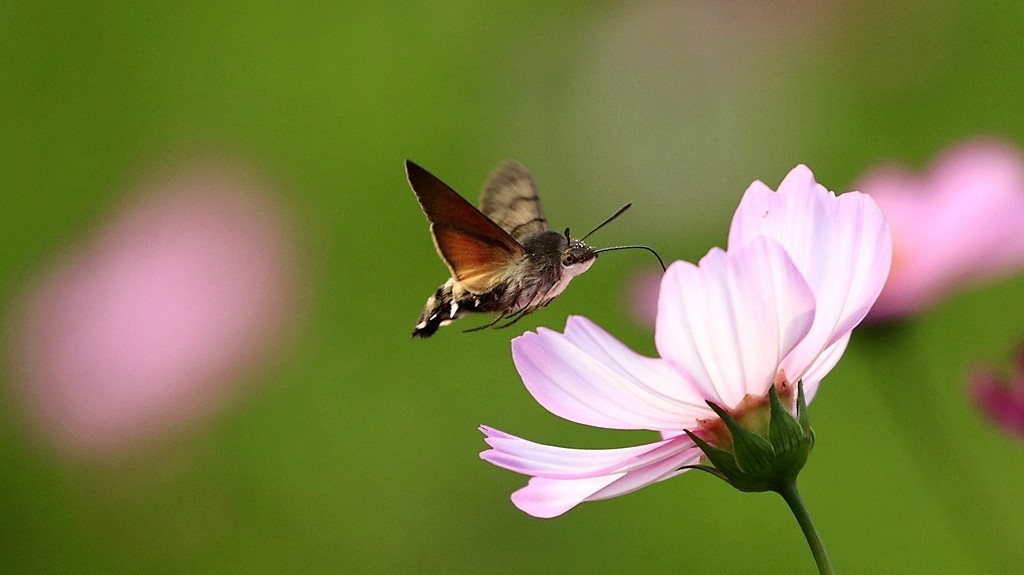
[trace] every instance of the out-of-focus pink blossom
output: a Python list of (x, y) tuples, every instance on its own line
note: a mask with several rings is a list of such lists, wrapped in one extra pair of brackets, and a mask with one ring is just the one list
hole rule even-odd
[(882, 168), (868, 174), (854, 187), (876, 199), (885, 214), (891, 230), (894, 247), (892, 270), (884, 290), (869, 315), (869, 320), (887, 320), (918, 312), (961, 287), (1024, 270), (1024, 157), (1019, 150), (1005, 143), (991, 140), (978, 140), (955, 147), (938, 158), (923, 176), (898, 168)]
[(659, 358), (640, 356), (584, 317), (570, 317), (563, 334), (543, 328), (515, 339), (512, 345), (515, 364), (532, 397), (552, 413), (578, 423), (614, 429), (647, 429), (659, 432), (662, 439), (653, 443), (610, 450), (572, 449), (535, 443), (487, 426), (481, 428), (490, 447), (480, 457), (496, 465), (531, 477), (527, 485), (512, 495), (513, 504), (536, 517), (556, 517), (582, 502), (616, 497), (678, 475), (699, 462), (702, 453), (685, 430), (711, 441), (722, 421), (706, 402), (714, 402), (736, 416), (762, 405), (772, 384), (791, 402), (796, 382), (801, 380), (810, 402), (822, 380), (842, 356), (854, 327), (862, 320), (882, 289), (890, 265), (891, 241), (880, 209), (867, 195), (853, 193), (837, 197), (817, 183), (806, 166), (797, 166), (775, 192), (759, 181), (750, 186), (734, 216), (727, 252), (714, 248), (696, 265), (686, 262), (672, 263), (661, 282), (655, 331)]
[(993, 423), (1009, 435), (1024, 438), (1024, 349), (1017, 353), (1015, 370), (1007, 379), (988, 368), (975, 368), (968, 378), (969, 390), (978, 409)]
[(103, 455), (142, 444), (195, 424), (238, 389), (240, 378), (266, 356), (293, 312), (293, 259), (289, 236), (281, 218), (255, 180), (232, 170), (203, 169), (147, 185), (96, 234), (44, 271), (19, 308), (20, 320), (12, 338), (29, 420), (54, 444), (78, 455)]
[(660, 268), (651, 268), (637, 272), (629, 278), (622, 294), (622, 305), (630, 317), (638, 324), (649, 327), (655, 325), (657, 312), (657, 303), (660, 290), (660, 286), (664, 273)]

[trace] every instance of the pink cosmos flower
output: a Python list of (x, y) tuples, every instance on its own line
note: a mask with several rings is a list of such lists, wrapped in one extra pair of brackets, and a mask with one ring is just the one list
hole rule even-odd
[(961, 286), (996, 278), (1024, 270), (1024, 155), (1010, 145), (992, 140), (978, 140), (959, 145), (939, 157), (925, 175), (920, 176), (899, 168), (882, 168), (866, 175), (855, 187), (876, 199), (885, 214), (892, 232), (894, 247), (892, 273), (869, 318), (873, 320), (893, 319), (920, 311)]
[(28, 417), (41, 434), (64, 451), (79, 456), (105, 456), (193, 426), (239, 389), (239, 378), (264, 359), (293, 315), (293, 254), (284, 223), (253, 179), (231, 170), (205, 169), (156, 182), (114, 215), (101, 232), (49, 268), (31, 289), (19, 307), (20, 321), (11, 338)]
[(976, 368), (968, 379), (970, 392), (977, 407), (989, 420), (1011, 436), (1024, 437), (1024, 347), (1017, 353), (1015, 371), (1008, 379), (1002, 377), (990, 369)]
[(890, 265), (891, 243), (884, 218), (876, 204), (866, 194), (850, 193), (838, 197), (816, 183), (808, 167), (797, 166), (775, 192), (759, 181), (749, 187), (734, 217), (727, 251), (713, 249), (696, 265), (685, 262), (672, 263), (661, 284), (656, 325), (657, 359), (639, 355), (584, 317), (570, 317), (563, 334), (542, 328), (512, 340), (513, 359), (527, 388), (540, 404), (556, 415), (583, 424), (616, 429), (658, 430), (663, 439), (649, 444), (610, 450), (571, 449), (534, 443), (487, 426), (481, 427), (491, 448), (480, 456), (495, 465), (530, 476), (529, 484), (512, 495), (513, 504), (530, 515), (547, 518), (559, 515), (582, 502), (611, 498), (675, 476), (701, 461), (702, 452), (683, 431), (687, 429), (709, 442), (721, 445), (721, 419), (706, 405), (709, 400), (725, 408), (736, 418), (762, 405), (773, 382), (791, 403), (796, 382), (802, 379), (808, 402), (844, 351), (852, 329), (862, 320), (882, 289)]

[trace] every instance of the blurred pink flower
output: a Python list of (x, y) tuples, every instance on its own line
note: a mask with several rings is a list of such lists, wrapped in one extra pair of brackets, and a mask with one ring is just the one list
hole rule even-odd
[(657, 304), (660, 287), (664, 272), (659, 268), (648, 268), (635, 273), (628, 279), (622, 294), (622, 305), (628, 315), (638, 324), (649, 327), (655, 325), (657, 312)]
[(774, 192), (761, 182), (752, 183), (736, 211), (730, 232), (728, 252), (713, 248), (696, 266), (683, 261), (672, 264), (662, 280), (657, 312), (656, 343), (660, 358), (641, 357), (584, 317), (570, 317), (563, 334), (542, 328), (513, 340), (513, 358), (526, 387), (540, 404), (558, 416), (583, 424), (615, 429), (647, 429), (661, 432), (661, 442), (610, 450), (569, 449), (530, 442), (487, 426), (481, 427), (491, 448), (480, 455), (484, 460), (533, 478), (511, 497), (518, 508), (537, 517), (555, 517), (584, 501), (612, 498), (675, 476), (700, 461), (702, 452), (683, 431), (688, 430), (713, 443), (721, 421), (705, 402), (713, 401), (737, 416), (762, 405), (773, 382), (788, 401), (792, 401), (795, 382), (802, 380), (809, 401), (844, 351), (852, 329), (861, 321), (881, 290), (889, 268), (892, 247), (882, 212), (868, 196), (853, 193), (837, 197), (815, 182), (806, 166), (797, 166)]
[(21, 322), (13, 337), (15, 358), (24, 381), (29, 417), (49, 439), (65, 449), (83, 455), (102, 454), (139, 444), (194, 424), (228, 397), (242, 375), (264, 357), (292, 312), (292, 255), (283, 223), (253, 180), (224, 170), (203, 170), (158, 183), (120, 210), (98, 236), (49, 269), (20, 307)]
[(1024, 437), (1024, 348), (1016, 356), (1015, 370), (1007, 379), (987, 368), (975, 368), (968, 378), (969, 390), (978, 409), (994, 424), (1010, 435), (1017, 437)]
[(1001, 277), (1024, 269), (1024, 157), (1019, 150), (998, 141), (978, 140), (959, 145), (939, 157), (925, 175), (920, 176), (899, 168), (881, 168), (867, 175), (854, 187), (876, 199), (885, 214), (892, 233), (894, 248), (892, 271), (889, 280), (869, 316), (869, 320), (891, 319), (918, 312), (965, 285)]

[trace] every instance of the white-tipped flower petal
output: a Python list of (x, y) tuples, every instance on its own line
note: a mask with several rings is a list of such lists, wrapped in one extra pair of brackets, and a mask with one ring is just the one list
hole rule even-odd
[(824, 350), (802, 376), (803, 385), (807, 403), (811, 402), (815, 396), (821, 382), (837, 363), (843, 354), (849, 342), (851, 334), (848, 333), (836, 342)]
[(514, 339), (512, 343), (513, 359), (526, 386), (537, 401), (554, 414), (577, 423), (616, 429), (683, 429), (694, 424), (697, 419), (713, 415), (704, 402), (702, 397), (670, 364), (632, 352), (606, 332), (584, 318), (570, 318), (564, 334), (542, 328)]
[(513, 493), (512, 502), (521, 510), (536, 517), (549, 518), (561, 515), (582, 502), (612, 498), (637, 490), (653, 483), (667, 479), (686, 471), (681, 467), (698, 464), (701, 456), (700, 450), (691, 444), (688, 448), (656, 463), (626, 472), (588, 478), (572, 479), (555, 479), (544, 477), (532, 477), (527, 486)]
[(758, 396), (765, 394), (775, 378), (782, 360), (805, 337), (814, 319), (814, 298), (810, 289), (783, 249), (771, 239), (761, 238), (733, 252), (713, 250), (697, 266), (684, 262), (674, 263), (666, 274), (660, 294), (658, 319), (656, 326), (656, 345), (661, 356), (676, 363), (688, 374), (709, 400), (727, 407), (734, 407), (748, 394)]
[(729, 250), (733, 251), (762, 237), (771, 237), (781, 244), (813, 291), (816, 302), (815, 323), (808, 335), (786, 360), (782, 367), (792, 380), (802, 376), (822, 352), (852, 330), (865, 316), (882, 290), (891, 264), (892, 245), (885, 219), (877, 204), (868, 196), (855, 192), (838, 196), (816, 183), (810, 170), (801, 164), (789, 172), (776, 193), (759, 181), (751, 185), (744, 196), (733, 219), (729, 239)]
[(511, 499), (515, 506), (529, 515), (540, 518), (552, 518), (563, 514), (619, 478), (622, 474), (570, 480), (534, 477), (529, 480), (527, 485), (512, 494)]
[(487, 436), (486, 441), (493, 449), (481, 453), (481, 458), (501, 467), (524, 474), (561, 479), (574, 479), (628, 472), (660, 462), (695, 446), (688, 437), (682, 436), (633, 447), (610, 449), (576, 449), (545, 445), (529, 441), (487, 426), (481, 426), (481, 431)]

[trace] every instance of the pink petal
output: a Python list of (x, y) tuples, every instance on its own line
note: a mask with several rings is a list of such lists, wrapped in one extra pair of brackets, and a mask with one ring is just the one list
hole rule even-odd
[(935, 211), (939, 207), (929, 200), (925, 183), (909, 172), (892, 167), (874, 171), (857, 181), (857, 188), (868, 194), (878, 202), (889, 224), (893, 243), (893, 258), (891, 271), (883, 290), (869, 314), (872, 319), (900, 316), (925, 307), (941, 296), (949, 274), (945, 249), (934, 249), (935, 245), (945, 245), (944, 237), (948, 232), (937, 225), (942, 217)]
[(921, 177), (898, 168), (883, 168), (872, 171), (858, 182), (858, 188), (874, 197), (882, 208), (892, 230), (895, 253), (892, 275), (871, 314), (878, 320), (917, 312), (960, 286), (998, 277), (1024, 269), (1024, 235), (1019, 224), (1024, 218), (1024, 159), (1019, 150), (1002, 142), (979, 140), (960, 145), (938, 158), (928, 174)]
[(481, 458), (495, 465), (521, 474), (560, 479), (577, 479), (626, 472), (662, 461), (694, 446), (687, 435), (640, 446), (611, 449), (576, 449), (545, 445), (526, 440), (487, 426), (481, 426), (481, 431), (485, 433), (487, 444), (493, 448), (480, 454)]
[(513, 493), (511, 499), (514, 505), (525, 513), (538, 518), (552, 518), (563, 514), (584, 501), (594, 494), (618, 479), (622, 474), (570, 480), (535, 477), (530, 479), (527, 486)]
[(23, 322), (12, 339), (21, 369), (31, 418), (48, 438), (78, 456), (103, 456), (161, 438), (195, 425), (241, 389), (242, 377), (274, 350), (293, 311), (291, 242), (283, 221), (267, 200), (259, 182), (233, 170), (204, 169), (158, 181), (114, 216), (97, 234), (50, 268), (21, 307)]
[(806, 399), (806, 401), (809, 405), (814, 398), (821, 382), (837, 363), (842, 356), (849, 342), (851, 333), (848, 333), (823, 351), (808, 370), (804, 374), (802, 378)]
[(813, 291), (816, 303), (814, 324), (807, 336), (782, 364), (787, 376), (795, 380), (811, 367), (818, 355), (852, 330), (867, 314), (885, 284), (892, 257), (892, 244), (886, 222), (878, 205), (868, 196), (854, 192), (837, 197), (815, 181), (810, 170), (802, 165), (794, 168), (774, 192), (760, 182), (754, 182), (747, 191), (733, 219), (729, 240), (729, 251), (734, 250), (764, 236), (773, 238), (781, 244)]
[(945, 154), (936, 161), (928, 180), (935, 189), (935, 201), (946, 221), (946, 259), (958, 263), (953, 268), (954, 279), (958, 281), (975, 281), (1000, 275), (1009, 271), (1019, 271), (1024, 265), (1024, 235), (1020, 224), (1024, 216), (1024, 155), (1017, 149), (1003, 142), (978, 140), (960, 146)]
[(1024, 385), (1022, 387), (1021, 374), (1015, 374), (1015, 381), (1008, 381), (987, 369), (975, 368), (968, 378), (970, 392), (975, 404), (988, 419), (1006, 432), (1019, 437), (1024, 434)]
[(661, 356), (678, 364), (709, 399), (727, 408), (734, 407), (748, 394), (760, 396), (766, 393), (776, 375), (781, 361), (807, 334), (815, 318), (814, 295), (782, 247), (769, 238), (759, 238), (740, 248), (728, 253), (715, 249), (708, 253), (697, 266), (684, 262), (674, 263), (669, 269), (662, 284), (656, 330), (656, 344)]
[[(599, 500), (608, 499), (629, 493), (651, 484), (675, 477), (690, 469), (680, 469), (685, 466), (698, 465), (704, 453), (697, 447), (692, 445), (687, 450), (676, 453), (672, 456), (643, 467), (631, 470), (588, 498), (588, 500)], [(678, 438), (688, 442), (689, 438)]]
[(679, 468), (699, 463), (701, 454), (698, 448), (692, 446), (688, 450), (680, 452), (671, 457), (654, 464), (625, 473), (579, 479), (554, 479), (539, 477), (533, 477), (525, 487), (512, 494), (512, 501), (521, 510), (533, 516), (543, 518), (551, 518), (562, 514), (583, 502), (611, 498), (631, 492), (656, 482), (670, 478), (686, 471)]
[[(587, 353), (623, 377), (631, 378), (638, 389), (633, 391), (652, 401), (663, 401), (682, 418), (709, 416), (705, 399), (698, 389), (679, 372), (674, 365), (657, 358), (649, 358), (638, 354), (585, 317), (579, 316), (569, 316), (564, 333), (565, 337)], [(675, 428), (682, 430), (690, 426)]]
[(513, 358), (526, 387), (539, 403), (556, 415), (583, 424), (616, 429), (681, 429), (694, 425), (695, 420), (712, 414), (694, 389), (673, 366), (659, 359), (644, 357), (627, 348), (610, 335), (585, 318), (573, 317), (568, 321), (565, 335), (543, 328), (514, 339), (512, 344)]
[(656, 321), (657, 311), (657, 302), (664, 271), (660, 268), (644, 269), (632, 275), (627, 282), (621, 295), (622, 301), (622, 306), (633, 320), (638, 324), (647, 327), (653, 327)]

